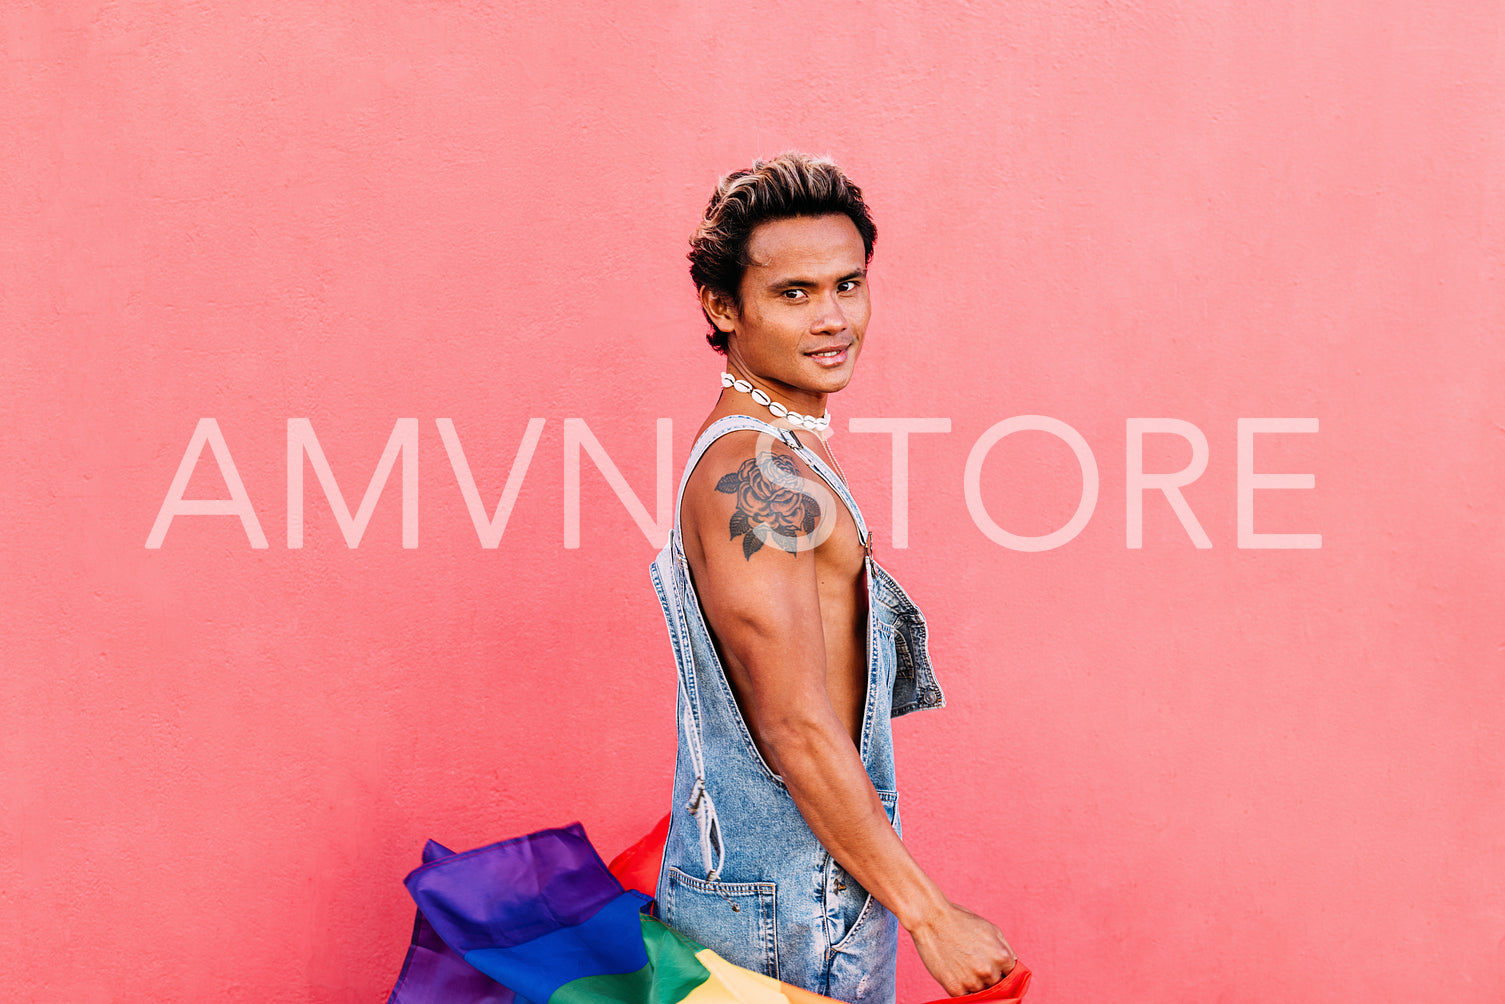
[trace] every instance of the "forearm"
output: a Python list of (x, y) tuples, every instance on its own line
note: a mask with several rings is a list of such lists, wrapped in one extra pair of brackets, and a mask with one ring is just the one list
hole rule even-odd
[(950, 905), (937, 885), (925, 874), (899, 838), (849, 736), (832, 714), (829, 720), (806, 720), (770, 730), (763, 736), (770, 757), (810, 829), (838, 863), (911, 930)]

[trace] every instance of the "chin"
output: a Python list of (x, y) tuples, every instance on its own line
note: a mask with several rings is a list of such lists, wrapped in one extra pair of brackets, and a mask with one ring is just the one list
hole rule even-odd
[(852, 378), (855, 368), (849, 366), (840, 370), (823, 372), (817, 375), (812, 381), (811, 389), (828, 394), (838, 392), (846, 387)]

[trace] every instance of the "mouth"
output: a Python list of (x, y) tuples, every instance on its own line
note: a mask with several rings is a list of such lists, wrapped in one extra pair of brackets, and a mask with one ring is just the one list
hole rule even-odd
[(804, 354), (821, 366), (835, 367), (844, 364), (848, 356), (849, 345), (841, 345)]

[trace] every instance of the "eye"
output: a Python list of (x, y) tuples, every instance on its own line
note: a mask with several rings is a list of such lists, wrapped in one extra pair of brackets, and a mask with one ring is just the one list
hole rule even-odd
[(793, 302), (797, 302), (805, 297), (805, 290), (797, 288), (792, 288), (783, 291), (782, 296), (785, 299)]
[(838, 292), (850, 292), (855, 290), (859, 284), (858, 280), (854, 279), (844, 280), (838, 284)]

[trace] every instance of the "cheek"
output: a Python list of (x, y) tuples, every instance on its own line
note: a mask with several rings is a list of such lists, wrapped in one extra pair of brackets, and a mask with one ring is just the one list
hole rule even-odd
[(863, 296), (851, 305), (847, 312), (848, 323), (860, 332), (866, 327), (871, 315), (871, 301), (864, 290)]
[(787, 319), (780, 316), (778, 312), (759, 308), (753, 308), (747, 312), (749, 341), (756, 342), (761, 348), (770, 349), (782, 342), (787, 337), (784, 323)]
[(859, 344), (864, 335), (870, 319), (871, 312), (867, 305), (863, 305), (849, 312), (847, 316), (848, 324), (858, 336)]

